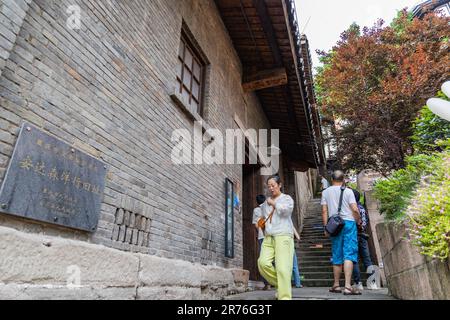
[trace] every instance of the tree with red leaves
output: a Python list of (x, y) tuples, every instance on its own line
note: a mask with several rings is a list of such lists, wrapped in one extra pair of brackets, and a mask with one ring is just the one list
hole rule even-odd
[(427, 99), (435, 95), (442, 83), (449, 78), (450, 64), (450, 44), (449, 40), (450, 30), (449, 18), (431, 14), (422, 19), (412, 18), (403, 10), (390, 26), (383, 26), (383, 21), (379, 20), (372, 28), (364, 28), (361, 33), (360, 27), (354, 24), (340, 36), (342, 37), (329, 53), (319, 52), (324, 66), (319, 68), (316, 78), (316, 91), (323, 118), (334, 121), (337, 147), (337, 156), (341, 163), (343, 169), (373, 169), (383, 173), (403, 167), (405, 157), (413, 152), (410, 137), (412, 133), (412, 122)]

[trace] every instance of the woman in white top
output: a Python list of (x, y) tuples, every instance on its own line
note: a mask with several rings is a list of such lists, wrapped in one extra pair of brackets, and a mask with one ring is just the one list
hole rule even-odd
[[(280, 176), (276, 175), (271, 177), (267, 181), (267, 185), (271, 195), (261, 206), (262, 215), (267, 219), (265, 226), (265, 237), (263, 242), (258, 264), (259, 271), (267, 281), (278, 289), (278, 299), (283, 300), (288, 300), (292, 299), (291, 279), (293, 267), (294, 241), (293, 223), (291, 218), (294, 205), (293, 199), (288, 195), (281, 193), (281, 181)], [(274, 261), (276, 268), (272, 265)]]

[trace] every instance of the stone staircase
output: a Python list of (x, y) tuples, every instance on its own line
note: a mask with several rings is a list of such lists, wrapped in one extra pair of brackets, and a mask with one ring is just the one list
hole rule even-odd
[[(306, 287), (331, 287), (333, 283), (333, 268), (330, 260), (331, 256), (331, 243), (330, 239), (324, 236), (321, 210), (320, 199), (311, 199), (307, 208), (307, 212), (304, 219), (304, 226), (301, 235), (301, 240), (299, 244), (296, 244), (296, 250), (299, 262), (299, 268), (300, 272), (303, 277), (302, 284)], [(365, 272), (360, 274), (364, 284), (366, 282), (367, 276)], [(344, 286), (344, 276), (342, 273), (341, 280), (341, 286)]]

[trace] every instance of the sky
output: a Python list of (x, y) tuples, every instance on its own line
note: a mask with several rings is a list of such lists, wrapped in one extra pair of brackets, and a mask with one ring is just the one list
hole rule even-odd
[(397, 14), (398, 11), (406, 7), (410, 9), (419, 3), (424, 2), (419, 0), (295, 0), (300, 31), (307, 35), (314, 67), (319, 65), (318, 57), (314, 50), (318, 49), (328, 51), (335, 45), (339, 38), (340, 34), (350, 26), (354, 21), (361, 26), (373, 26), (379, 17), (385, 21), (385, 25), (390, 23)]

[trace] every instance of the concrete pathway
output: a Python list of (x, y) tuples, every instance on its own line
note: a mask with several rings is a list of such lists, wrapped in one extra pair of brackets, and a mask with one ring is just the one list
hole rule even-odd
[[(370, 290), (364, 290), (362, 295), (348, 296), (342, 294), (333, 293), (329, 293), (327, 287), (305, 287), (303, 288), (293, 288), (293, 300), (394, 300), (396, 299), (388, 294), (388, 289)], [(225, 297), (226, 300), (275, 300), (275, 290), (261, 291), (263, 290), (256, 290), (241, 294)]]

